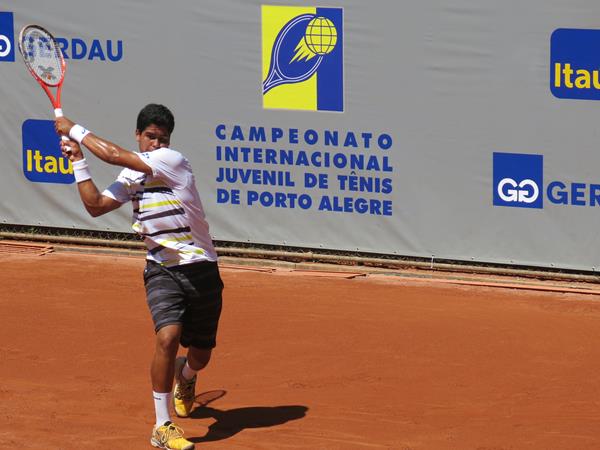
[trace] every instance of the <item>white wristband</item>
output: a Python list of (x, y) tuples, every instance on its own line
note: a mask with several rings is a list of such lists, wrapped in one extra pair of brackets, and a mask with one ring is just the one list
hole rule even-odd
[(92, 179), (86, 159), (85, 158), (77, 161), (72, 162), (73, 171), (75, 179), (77, 183)]
[(69, 134), (69, 136), (74, 140), (81, 144), (85, 136), (91, 132), (78, 124), (76, 124), (70, 129)]

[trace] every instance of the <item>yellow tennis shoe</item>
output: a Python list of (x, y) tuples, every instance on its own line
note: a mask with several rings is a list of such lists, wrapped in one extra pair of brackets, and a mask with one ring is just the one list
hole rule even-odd
[(192, 411), (195, 398), (195, 393), (196, 375), (190, 380), (185, 379), (182, 375), (182, 370), (186, 363), (186, 357), (178, 357), (175, 362), (175, 376), (176, 382), (173, 395), (173, 403), (175, 412), (178, 417), (188, 417)]
[(154, 426), (151, 442), (152, 446), (163, 449), (170, 450), (194, 450), (194, 444), (183, 437), (183, 430), (172, 422), (166, 422), (163, 426)]

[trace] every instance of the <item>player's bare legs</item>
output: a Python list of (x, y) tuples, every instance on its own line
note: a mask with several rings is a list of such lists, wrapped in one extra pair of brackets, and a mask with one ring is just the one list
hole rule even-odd
[(160, 329), (156, 335), (156, 344), (155, 351), (151, 367), (151, 374), (152, 386), (154, 391), (164, 393), (171, 392), (174, 374), (174, 364), (179, 346), (179, 341), (181, 334), (181, 325), (174, 324), (168, 325)]
[(211, 349), (202, 349), (189, 346), (187, 356), (177, 358), (175, 364), (175, 387), (173, 397), (173, 406), (178, 417), (188, 417), (193, 409), (195, 396), (196, 373), (207, 365), (210, 359), (212, 351)]
[(174, 373), (174, 364), (179, 345), (182, 327), (178, 324), (164, 326), (156, 333), (156, 344), (155, 351), (151, 366), (151, 375), (157, 420), (152, 432), (151, 443), (154, 447), (177, 450), (190, 450), (194, 449), (194, 444), (183, 437), (183, 430), (171, 421), (169, 410)]

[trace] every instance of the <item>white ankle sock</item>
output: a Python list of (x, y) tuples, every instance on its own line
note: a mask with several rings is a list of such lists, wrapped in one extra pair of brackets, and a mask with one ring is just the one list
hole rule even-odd
[(171, 393), (158, 393), (153, 391), (153, 395), (155, 408), (156, 418), (156, 426), (162, 426), (166, 422), (171, 420), (169, 411), (169, 407), (171, 398)]
[(188, 362), (186, 360), (186, 362), (182, 370), (182, 375), (186, 380), (190, 380), (196, 375), (198, 371), (193, 369), (190, 367)]

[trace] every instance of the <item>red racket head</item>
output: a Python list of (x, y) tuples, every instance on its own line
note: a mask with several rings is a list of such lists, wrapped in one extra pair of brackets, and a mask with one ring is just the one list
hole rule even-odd
[[(60, 91), (64, 78), (66, 70), (66, 64), (61, 50), (52, 34), (42, 27), (38, 25), (27, 25), (20, 31), (18, 44), (19, 50), (28, 69), (32, 75), (45, 90), (55, 108), (60, 108)], [(47, 87), (58, 87), (56, 99), (52, 94)]]

